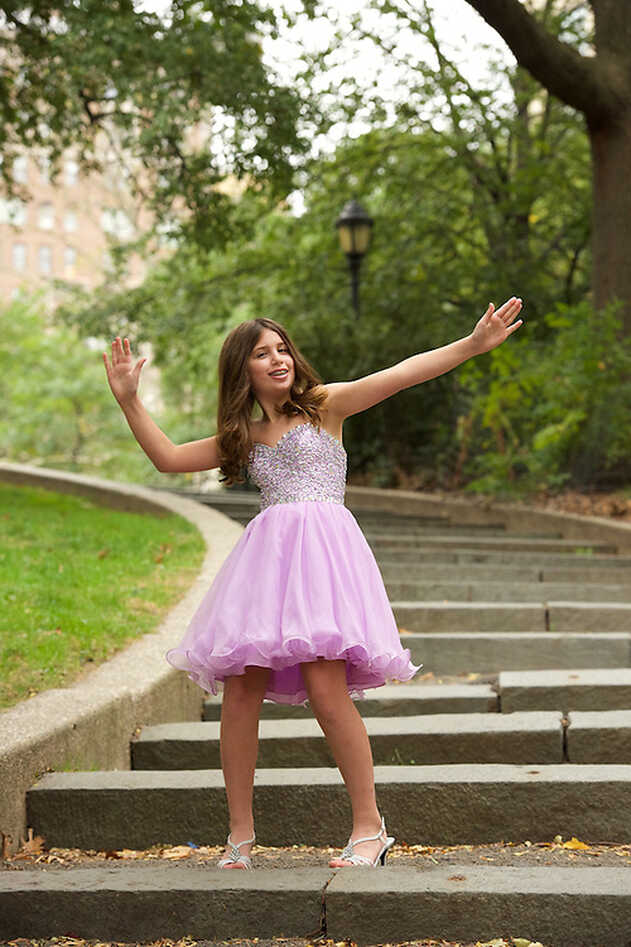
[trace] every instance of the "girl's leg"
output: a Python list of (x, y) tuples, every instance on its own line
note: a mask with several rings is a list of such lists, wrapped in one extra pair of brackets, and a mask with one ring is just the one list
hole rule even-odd
[[(350, 796), (353, 818), (351, 838), (356, 839), (379, 834), (381, 820), (376, 804), (372, 752), (364, 723), (347, 690), (345, 662), (320, 660), (302, 664), (301, 669), (307, 692), (316, 717), (325, 735)], [(355, 849), (356, 853), (374, 860), (383, 845), (380, 841), (361, 843)], [(350, 863), (337, 858), (330, 862), (331, 867), (344, 867)]]
[[(235, 844), (254, 836), (253, 807), (253, 784), (258, 748), (258, 725), (262, 701), (266, 690), (270, 669), (252, 666), (246, 668), (244, 674), (225, 678), (222, 704), (220, 734), (221, 760), (226, 790), (229, 813), (231, 840)], [(245, 845), (240, 848), (241, 854), (248, 855), (252, 845)], [(238, 865), (228, 865), (232, 868), (243, 868)]]

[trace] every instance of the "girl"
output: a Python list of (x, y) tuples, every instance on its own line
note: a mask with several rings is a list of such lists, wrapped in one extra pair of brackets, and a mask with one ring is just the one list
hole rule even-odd
[[(128, 340), (116, 338), (104, 360), (109, 384), (139, 444), (160, 472), (189, 472), (220, 468), (228, 485), (241, 480), (244, 467), (261, 491), (261, 511), (247, 526), (198, 609), (180, 645), (166, 653), (167, 660), (208, 691), (217, 694), (216, 681), (222, 681), (221, 756), (231, 827), (220, 868), (249, 869), (254, 835), (252, 803), (260, 708), (263, 698), (291, 704), (309, 702), (324, 733), (351, 798), (353, 826), (346, 848), (329, 866), (382, 865), (393, 842), (376, 807), (372, 754), (366, 730), (352, 698), (389, 680), (409, 681), (418, 669), (403, 648), (376, 562), (351, 512), (343, 505), (347, 457), (342, 444), (343, 421), (404, 389), (443, 374), (473, 356), (494, 349), (520, 327), (521, 300), (513, 297), (496, 312), (492, 303), (469, 336), (438, 349), (413, 356), (392, 367), (354, 381), (323, 385), (281, 326), (266, 318), (241, 323), (226, 338), (219, 359), (218, 434), (177, 446), (152, 421), (136, 394), (144, 357), (134, 362)], [(263, 415), (253, 420), (255, 403)]]

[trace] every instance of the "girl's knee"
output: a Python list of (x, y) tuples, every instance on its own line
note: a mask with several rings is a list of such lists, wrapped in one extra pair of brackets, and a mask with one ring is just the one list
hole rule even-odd
[(259, 667), (246, 667), (244, 674), (231, 676), (225, 679), (223, 691), (223, 700), (235, 700), (242, 703), (253, 702), (262, 702), (268, 684), (270, 669)]
[(344, 661), (329, 661), (322, 660), (301, 665), (301, 670), (310, 703), (317, 718), (321, 720), (326, 719), (335, 719), (344, 708), (346, 703), (350, 701), (346, 680), (346, 670)]

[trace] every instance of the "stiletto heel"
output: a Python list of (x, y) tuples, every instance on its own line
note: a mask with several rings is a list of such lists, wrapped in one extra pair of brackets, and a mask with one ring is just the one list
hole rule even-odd
[[(395, 842), (395, 838), (387, 836), (384, 817), (381, 818), (381, 827), (379, 832), (376, 836), (362, 838), (354, 841), (350, 838), (340, 857), (341, 860), (349, 861), (354, 866), (363, 866), (374, 867), (385, 866), (386, 857), (388, 852)], [(362, 842), (382, 840), (385, 835), (385, 842), (373, 862), (368, 857), (354, 853), (354, 847)]]
[(251, 857), (248, 855), (241, 854), (239, 850), (241, 846), (255, 842), (255, 836), (251, 839), (242, 841), (236, 845), (231, 841), (231, 836), (229, 834), (226, 845), (230, 849), (229, 854), (221, 858), (217, 863), (217, 868), (227, 868), (228, 865), (235, 864), (242, 865), (245, 870), (252, 869)]

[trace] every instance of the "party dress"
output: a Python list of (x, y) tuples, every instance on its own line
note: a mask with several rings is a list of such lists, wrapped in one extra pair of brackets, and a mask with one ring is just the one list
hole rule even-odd
[(403, 649), (388, 597), (374, 556), (352, 513), (344, 506), (347, 454), (339, 439), (307, 422), (288, 430), (274, 446), (254, 442), (248, 461), (249, 477), (261, 490), (261, 511), (249, 522), (199, 606), (179, 646), (167, 652), (165, 659), (210, 693), (217, 694), (217, 682), (242, 673), (248, 665), (271, 668), (265, 699), (294, 705), (307, 702), (308, 697), (300, 669), (300, 662), (345, 659), (348, 691), (353, 699), (364, 697), (364, 689), (378, 687), (391, 680), (408, 681), (420, 669), (411, 663), (409, 649)]

